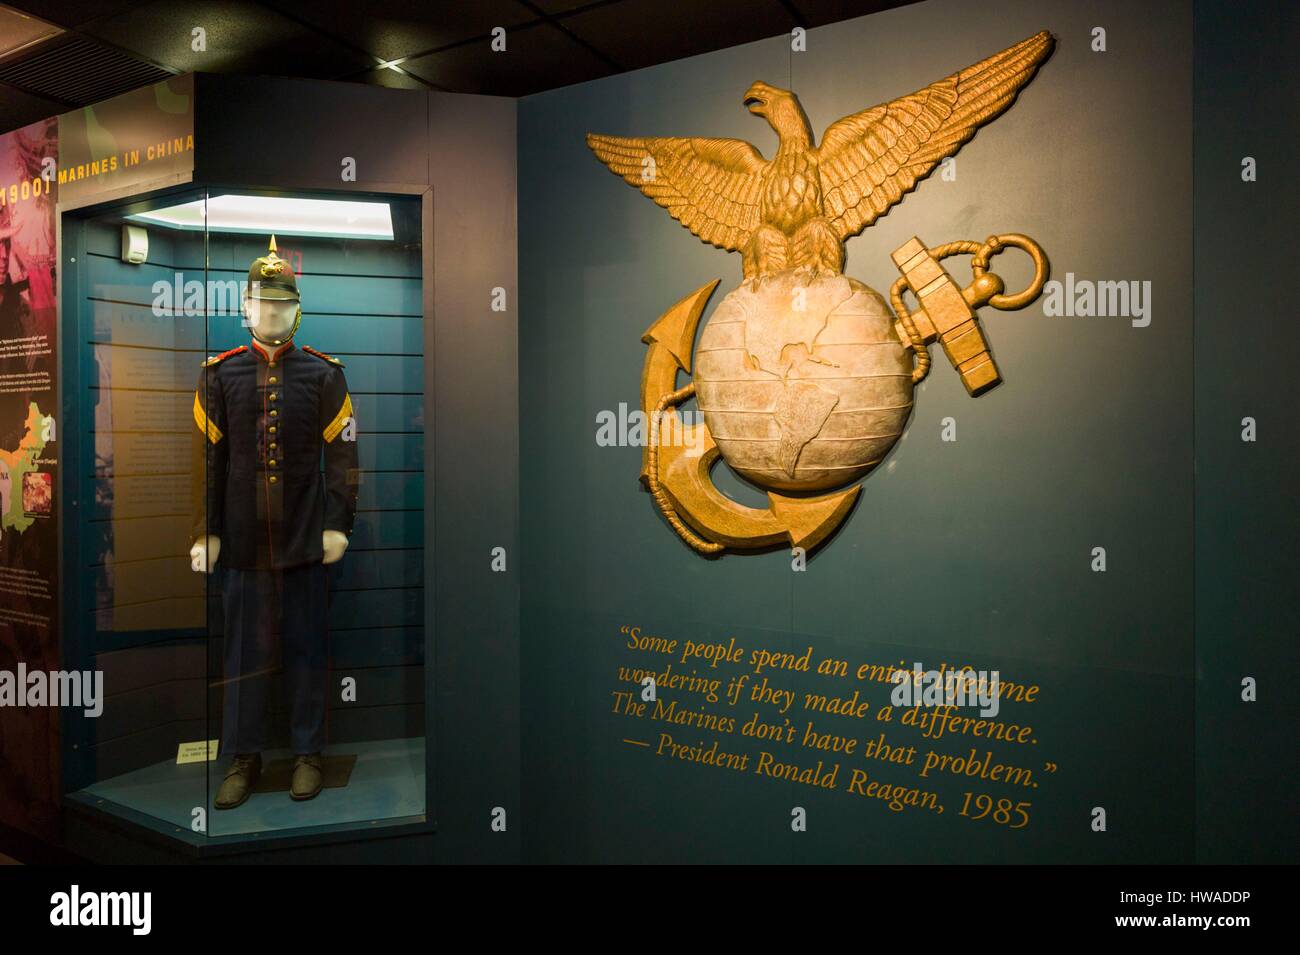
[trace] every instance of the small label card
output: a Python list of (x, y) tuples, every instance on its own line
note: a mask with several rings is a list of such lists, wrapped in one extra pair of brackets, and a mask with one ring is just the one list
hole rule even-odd
[(219, 740), (184, 742), (179, 744), (176, 764), (183, 764), (204, 761), (210, 761), (216, 758), (219, 746)]

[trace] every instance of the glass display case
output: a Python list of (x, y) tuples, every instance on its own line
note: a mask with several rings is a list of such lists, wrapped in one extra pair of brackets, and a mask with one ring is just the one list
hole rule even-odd
[(63, 215), (64, 576), (69, 610), (63, 637), (64, 667), (104, 674), (103, 713), (65, 715), (63, 755), (65, 798), (82, 809), (117, 816), (195, 846), (310, 833), (425, 823), (430, 799), (425, 704), (425, 568), (424, 231), (420, 196), (296, 194), (190, 188)]

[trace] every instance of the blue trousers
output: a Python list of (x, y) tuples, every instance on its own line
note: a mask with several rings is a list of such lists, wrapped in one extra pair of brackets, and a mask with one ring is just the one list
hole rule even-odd
[(222, 751), (226, 753), (256, 753), (270, 748), (267, 707), (273, 673), (283, 669), (290, 708), (290, 741), (295, 755), (323, 750), (328, 686), (327, 568), (319, 562), (284, 570), (224, 569), (223, 596), (225, 639)]

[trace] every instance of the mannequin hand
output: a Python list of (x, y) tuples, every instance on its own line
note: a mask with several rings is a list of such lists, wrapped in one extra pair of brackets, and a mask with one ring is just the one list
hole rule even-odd
[(204, 572), (211, 574), (218, 559), (221, 545), (220, 537), (213, 535), (208, 535), (197, 540), (190, 551), (192, 570), (196, 572)]
[(348, 546), (349, 542), (348, 536), (338, 530), (325, 530), (322, 536), (323, 554), (322, 563), (328, 565), (340, 560)]

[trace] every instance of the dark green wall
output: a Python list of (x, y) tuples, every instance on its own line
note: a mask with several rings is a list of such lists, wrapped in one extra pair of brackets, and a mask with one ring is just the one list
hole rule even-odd
[[(1189, 4), (998, 3), (974, 16), (969, 3), (928, 2), (810, 31), (807, 53), (792, 54), (784, 37), (527, 98), (520, 103), (521, 462), (523, 717), (525, 858), (530, 861), (1185, 861), (1193, 858), (1192, 631), (1192, 409), (1191, 10)], [(897, 276), (887, 254), (915, 233), (931, 244), (1021, 230), (1043, 243), (1057, 276), (1153, 283), (1152, 324), (1135, 329), (1126, 318), (1045, 318), (1041, 302), (1020, 312), (983, 316), (1005, 384), (973, 401), (938, 350), (903, 439), (866, 483), (852, 518), (801, 574), (785, 552), (702, 560), (677, 541), (638, 486), (639, 448), (598, 448), (594, 436), (597, 411), (637, 405), (645, 329), (673, 302), (716, 277), (727, 291), (740, 281), (739, 258), (705, 246), (589, 155), (582, 134), (731, 136), (751, 140), (770, 157), (775, 136), (740, 106), (743, 92), (757, 78), (798, 92), (817, 134), (838, 117), (918, 89), (1044, 28), (1056, 34), (1059, 46), (1016, 105), (961, 150), (954, 183), (932, 178), (848, 247), (847, 272), (883, 292)], [(964, 662), (1042, 685), (1041, 703), (1002, 714), (1034, 723), (1037, 757), (1060, 764), (1033, 795), (1032, 825), (1021, 832), (888, 809), (847, 795), (666, 760), (621, 741), (630, 731), (610, 712), (617, 665), (638, 662), (621, 644), (622, 624), (681, 639), (709, 636), (857, 661)], [(791, 833), (790, 808), (808, 808), (808, 832)], [(1090, 51), (1091, 28), (1107, 28), (1108, 53)], [(1090, 811), (1105, 806), (1110, 831), (1091, 832)], [(1093, 547), (1107, 548), (1108, 572), (1089, 570)], [(940, 419), (956, 418), (958, 441), (940, 441)], [(953, 810), (965, 785), (935, 785)], [(1004, 269), (1011, 288), (1027, 278), (1020, 263)], [(754, 491), (723, 479), (748, 504)], [(880, 771), (890, 783), (914, 778)]]
[[(1300, 665), (1295, 648), (1300, 468), (1300, 414), (1294, 394), (1300, 327), (1295, 318), (1292, 233), (1300, 196), (1294, 169), (1300, 136), (1294, 117), (1300, 86), (1295, 65), (1300, 16), (1293, 4), (1197, 3), (1195, 77), (1196, 269), (1196, 755), (1197, 859), (1204, 862), (1293, 862), (1300, 835), (1295, 808), (1296, 726), (1300, 724)], [(1258, 161), (1258, 181), (1243, 183), (1241, 162), (1246, 155)], [(1258, 682), (1258, 702), (1242, 702), (1242, 680), (1249, 677)], [(1241, 441), (1243, 417), (1257, 419), (1257, 442)]]

